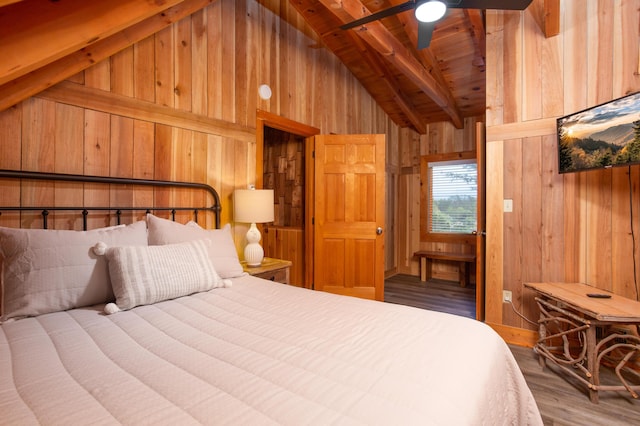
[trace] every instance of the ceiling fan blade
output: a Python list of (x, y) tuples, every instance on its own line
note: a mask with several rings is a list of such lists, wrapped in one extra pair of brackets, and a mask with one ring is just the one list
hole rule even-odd
[(418, 35), (417, 46), (418, 50), (420, 50), (429, 47), (435, 25), (435, 22), (418, 22)]
[(475, 9), (485, 9), (508, 10), (523, 10), (527, 8), (532, 1), (533, 0), (450, 0), (445, 2), (448, 8)]
[(408, 1), (408, 2), (388, 8), (364, 17), (342, 25), (339, 29), (346, 30), (351, 29), (365, 24), (371, 22), (394, 15), (415, 8), (415, 1)]

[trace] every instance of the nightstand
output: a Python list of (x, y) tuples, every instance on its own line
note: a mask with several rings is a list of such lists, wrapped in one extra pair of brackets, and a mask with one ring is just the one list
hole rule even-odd
[(245, 261), (242, 261), (241, 263), (245, 272), (249, 273), (250, 275), (269, 280), (285, 284), (289, 284), (290, 278), (290, 268), (292, 264), (291, 261), (265, 257), (263, 260), (261, 265), (253, 267), (247, 265)]

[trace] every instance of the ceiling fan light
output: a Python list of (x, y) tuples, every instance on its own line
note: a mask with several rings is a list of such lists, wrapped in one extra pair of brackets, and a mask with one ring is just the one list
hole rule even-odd
[(417, 6), (414, 13), (417, 20), (421, 22), (434, 22), (438, 20), (443, 17), (446, 11), (446, 5), (442, 1), (438, 0), (429, 0)]

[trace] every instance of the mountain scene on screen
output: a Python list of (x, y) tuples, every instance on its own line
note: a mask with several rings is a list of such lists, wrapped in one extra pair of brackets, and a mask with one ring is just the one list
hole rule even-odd
[(602, 131), (591, 134), (589, 138), (592, 139), (602, 141), (614, 146), (622, 147), (633, 141), (634, 137), (634, 131), (633, 124), (629, 123), (611, 127)]
[(558, 120), (559, 164), (559, 172), (567, 172), (618, 166), (636, 163), (640, 163), (640, 93), (565, 117)]

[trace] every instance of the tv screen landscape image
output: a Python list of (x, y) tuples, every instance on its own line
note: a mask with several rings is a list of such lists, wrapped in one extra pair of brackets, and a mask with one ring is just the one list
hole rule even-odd
[(562, 117), (557, 119), (559, 172), (563, 173), (606, 168), (640, 163), (640, 92), (638, 92), (585, 110)]

